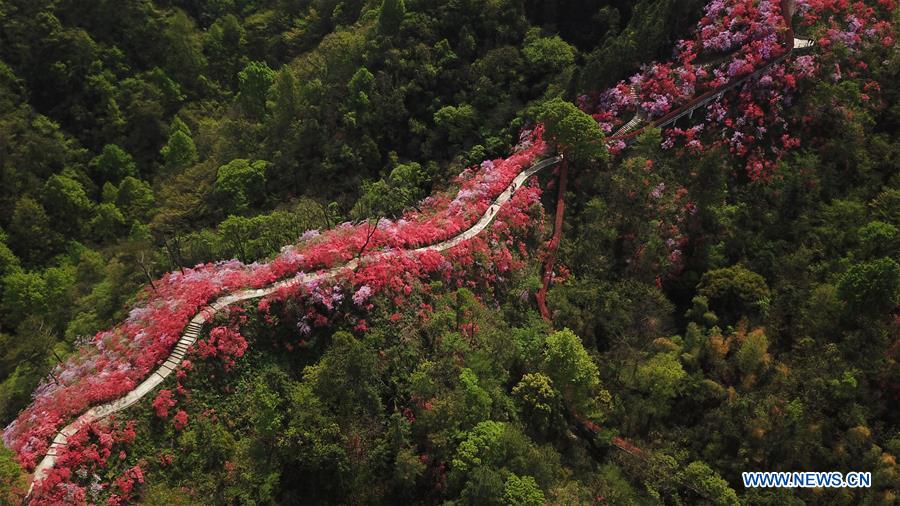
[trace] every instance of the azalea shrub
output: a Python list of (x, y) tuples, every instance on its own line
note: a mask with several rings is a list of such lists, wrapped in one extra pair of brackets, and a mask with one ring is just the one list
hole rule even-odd
[(135, 482), (143, 482), (143, 476), (138, 466), (132, 467), (112, 483), (105, 482), (101, 477), (105, 469), (127, 459), (126, 449), (136, 438), (135, 424), (134, 420), (121, 423), (112, 417), (105, 420), (88, 425), (68, 438), (67, 445), (57, 448), (57, 462), (42, 481), (36, 483), (29, 504), (38, 505), (83, 504), (94, 503), (102, 496), (108, 495), (111, 489), (115, 491), (110, 497), (111, 504), (120, 504), (133, 497)]

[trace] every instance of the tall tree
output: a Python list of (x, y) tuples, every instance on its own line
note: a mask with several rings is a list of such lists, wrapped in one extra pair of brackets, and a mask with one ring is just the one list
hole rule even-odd
[(380, 32), (386, 35), (392, 35), (396, 33), (406, 13), (406, 9), (404, 0), (383, 0), (381, 7), (379, 19), (379, 26)]
[(239, 88), (237, 99), (244, 113), (253, 119), (260, 120), (266, 115), (266, 102), (269, 90), (275, 79), (275, 73), (265, 62), (252, 61), (238, 74)]

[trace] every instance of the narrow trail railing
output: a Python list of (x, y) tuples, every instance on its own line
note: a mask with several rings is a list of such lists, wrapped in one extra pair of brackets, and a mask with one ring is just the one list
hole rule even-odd
[(635, 121), (639, 122), (643, 113), (640, 109), (631, 121), (622, 126), (613, 136), (608, 137), (606, 141), (621, 141), (626, 142), (632, 140), (649, 128), (663, 128), (671, 125), (686, 115), (692, 115), (694, 111), (719, 99), (726, 93), (750, 80), (758, 77), (769, 70), (774, 66), (783, 62), (795, 53), (814, 47), (814, 42), (804, 39), (799, 39), (791, 37), (784, 53), (765, 64), (751, 73), (734, 78), (727, 83), (717, 88), (708, 91), (692, 99), (685, 104), (650, 122), (641, 128), (633, 129), (636, 125)]

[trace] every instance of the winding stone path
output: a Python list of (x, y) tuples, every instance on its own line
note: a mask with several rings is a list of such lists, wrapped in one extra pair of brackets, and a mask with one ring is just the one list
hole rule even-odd
[[(35, 468), (28, 493), (29, 497), (35, 484), (41, 481), (56, 463), (57, 449), (67, 445), (68, 439), (83, 427), (129, 407), (150, 393), (175, 371), (185, 358), (187, 351), (197, 340), (202, 327), (219, 311), (234, 303), (266, 296), (282, 288), (334, 277), (342, 271), (355, 269), (362, 263), (379, 259), (397, 252), (376, 252), (349, 261), (344, 264), (327, 270), (314, 273), (302, 272), (291, 278), (274, 283), (264, 288), (243, 290), (223, 296), (202, 308), (189, 322), (167, 359), (140, 384), (122, 397), (108, 403), (92, 407), (58, 432), (50, 446), (47, 453)], [(501, 209), (533, 174), (562, 161), (561, 155), (541, 160), (519, 173), (491, 204), (478, 221), (468, 229), (450, 239), (431, 245), (413, 249), (408, 252), (439, 251), (448, 250), (480, 234), (493, 220)]]

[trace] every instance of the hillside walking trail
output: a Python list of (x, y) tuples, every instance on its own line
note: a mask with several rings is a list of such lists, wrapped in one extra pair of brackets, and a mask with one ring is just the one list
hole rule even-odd
[[(363, 255), (342, 265), (314, 273), (301, 272), (291, 278), (276, 282), (264, 288), (243, 290), (219, 298), (202, 308), (189, 322), (167, 359), (138, 386), (119, 399), (90, 408), (71, 423), (58, 431), (46, 454), (35, 468), (28, 493), (29, 497), (36, 483), (40, 482), (56, 463), (57, 449), (67, 445), (67, 440), (81, 428), (125, 409), (142, 399), (164, 381), (183, 361), (189, 348), (198, 340), (201, 327), (218, 312), (234, 303), (263, 297), (283, 288), (330, 278), (343, 271), (356, 269), (360, 264), (400, 253), (395, 252), (379, 252)], [(408, 254), (429, 251), (446, 251), (480, 234), (493, 220), (501, 209), (531, 176), (562, 161), (562, 156), (555, 156), (541, 160), (519, 173), (500, 195), (494, 200), (482, 216), (473, 226), (448, 240), (427, 246), (403, 251)], [(705, 93), (647, 125), (655, 127), (666, 126), (719, 98), (727, 91), (760, 74), (774, 65), (783, 61), (795, 51), (811, 47), (813, 43), (803, 39), (794, 39), (792, 35), (788, 39), (786, 52), (754, 72), (731, 81), (720, 87)], [(647, 127), (635, 129), (644, 119), (644, 114), (640, 112), (632, 120), (607, 140), (631, 140)], [(639, 454), (639, 450), (620, 438), (614, 438), (613, 445), (633, 454)]]
[[(129, 407), (150, 393), (178, 368), (184, 359), (188, 350), (197, 341), (202, 326), (218, 312), (234, 303), (263, 297), (284, 288), (331, 278), (343, 271), (356, 269), (362, 263), (374, 261), (399, 252), (375, 252), (349, 261), (339, 266), (314, 273), (301, 272), (291, 278), (276, 282), (264, 288), (243, 290), (223, 296), (202, 308), (189, 322), (167, 359), (140, 384), (125, 395), (108, 403), (92, 407), (58, 432), (50, 446), (47, 453), (35, 468), (28, 495), (34, 487), (56, 463), (56, 449), (67, 444), (68, 438), (83, 427)], [(518, 174), (491, 204), (479, 220), (468, 229), (449, 239), (435, 244), (403, 251), (408, 254), (429, 251), (442, 251), (450, 249), (480, 234), (493, 220), (501, 209), (531, 176), (544, 169), (555, 165), (563, 159), (560, 155), (540, 160)]]

